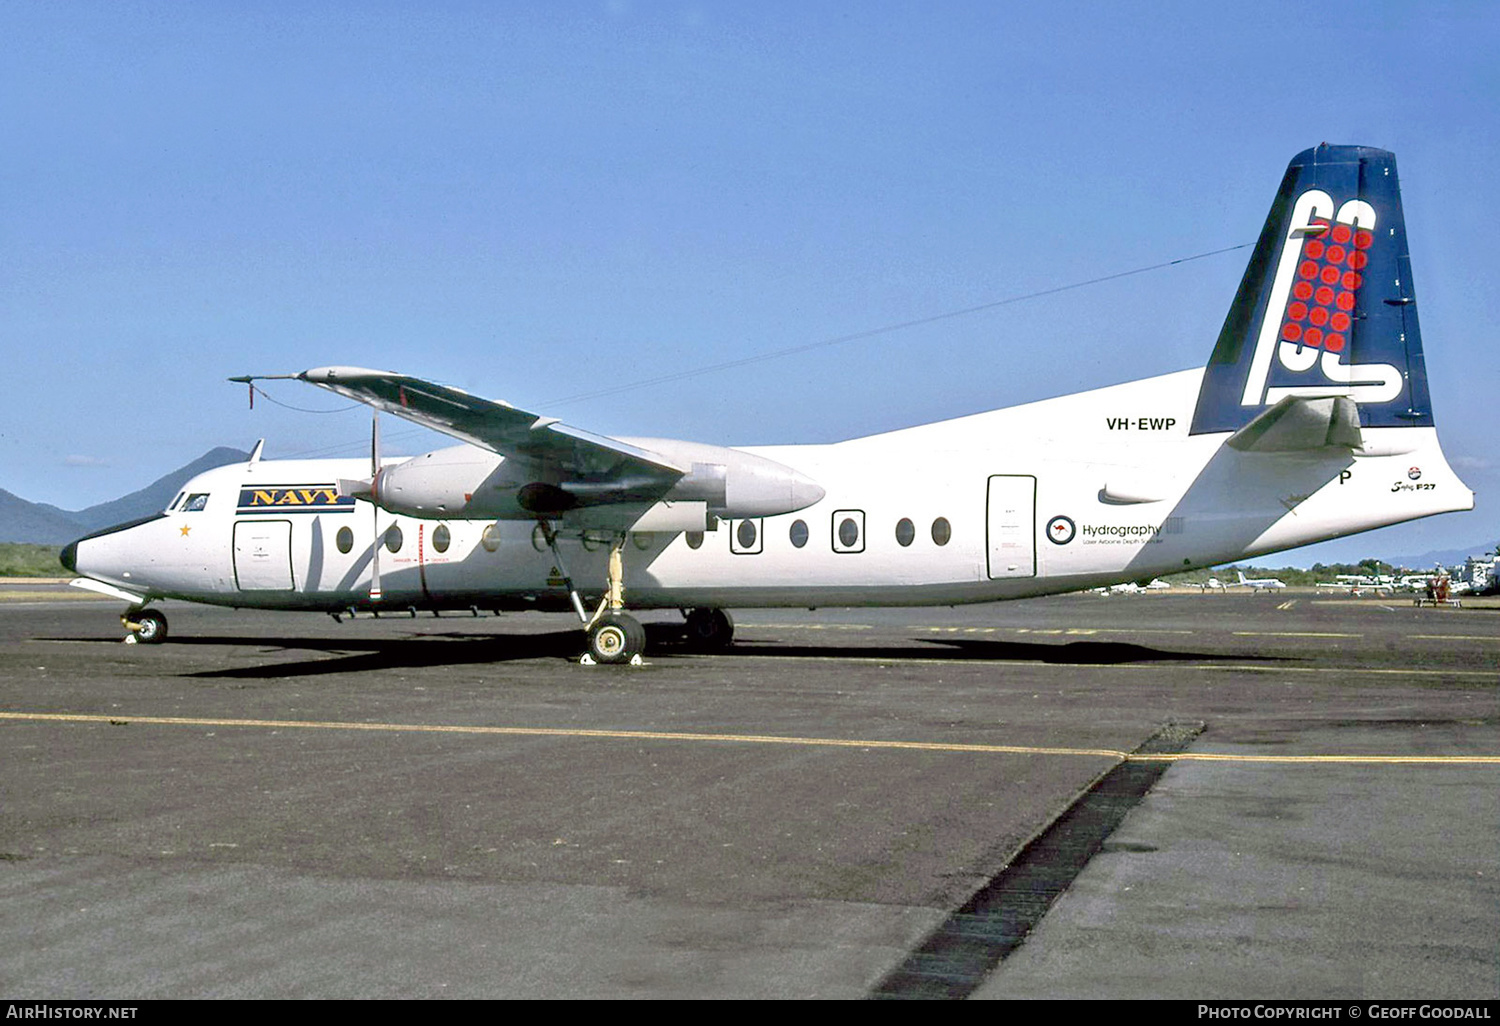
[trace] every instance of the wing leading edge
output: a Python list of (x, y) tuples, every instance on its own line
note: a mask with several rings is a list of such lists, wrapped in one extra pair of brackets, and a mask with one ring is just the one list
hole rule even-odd
[(556, 466), (581, 479), (606, 474), (661, 479), (666, 489), (690, 471), (661, 455), (629, 444), (579, 429), (504, 402), (477, 397), (459, 389), (392, 372), (352, 367), (324, 367), (301, 372), (297, 378), (421, 425), (507, 457)]
[[(504, 465), (491, 471), (483, 482), (470, 482), (439, 453), (380, 471), (377, 503), (392, 511), (431, 516), (436, 509), (471, 517), (562, 516), (573, 526), (619, 530), (703, 530), (711, 517), (759, 517), (794, 511), (821, 500), (825, 490), (792, 468), (741, 450), (669, 439), (650, 439), (650, 448), (589, 432), (502, 402), (477, 397), (459, 389), (392, 372), (350, 367), (323, 367), (302, 372), (294, 377), (502, 456)], [(425, 496), (404, 509), (397, 491)], [(638, 526), (653, 509), (650, 528)], [(663, 506), (675, 506), (675, 515), (664, 516)]]

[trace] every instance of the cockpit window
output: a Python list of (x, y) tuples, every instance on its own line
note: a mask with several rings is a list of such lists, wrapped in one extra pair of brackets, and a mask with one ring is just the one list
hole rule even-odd
[(186, 493), (184, 492), (179, 492), (166, 509), (167, 512), (174, 510), (181, 501)]
[(205, 510), (209, 497), (209, 493), (198, 493), (188, 496), (181, 508), (181, 512), (193, 512)]

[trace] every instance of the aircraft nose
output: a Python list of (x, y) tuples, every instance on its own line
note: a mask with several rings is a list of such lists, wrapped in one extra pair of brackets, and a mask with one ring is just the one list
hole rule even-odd
[[(65, 546), (59, 554), (59, 563), (70, 572), (101, 579), (115, 579), (115, 575), (130, 568), (137, 557), (129, 543), (122, 540), (124, 534), (133, 529), (165, 518), (165, 514), (155, 514), (102, 529), (77, 539)], [(84, 555), (84, 570), (78, 570), (80, 547), (88, 544), (88, 550)]]

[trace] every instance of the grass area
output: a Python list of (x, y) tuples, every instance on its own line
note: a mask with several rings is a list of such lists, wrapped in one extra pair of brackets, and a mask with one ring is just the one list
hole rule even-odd
[(68, 577), (75, 576), (64, 569), (59, 562), (60, 546), (17, 543), (0, 543), (0, 577)]

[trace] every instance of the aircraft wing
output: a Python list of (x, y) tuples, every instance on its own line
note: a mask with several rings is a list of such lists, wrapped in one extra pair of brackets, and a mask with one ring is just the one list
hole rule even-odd
[(605, 475), (635, 496), (664, 493), (689, 471), (657, 453), (570, 426), (503, 402), (480, 398), (456, 388), (390, 372), (352, 367), (325, 367), (304, 371), (295, 377), (402, 418), (508, 457), (558, 467), (566, 478), (597, 479)]

